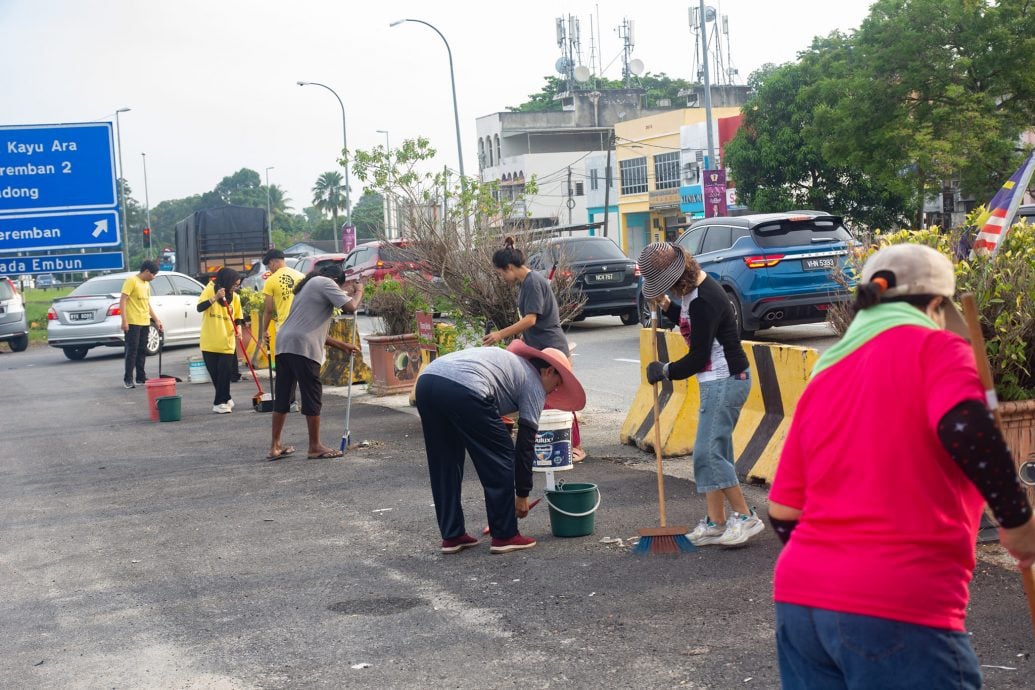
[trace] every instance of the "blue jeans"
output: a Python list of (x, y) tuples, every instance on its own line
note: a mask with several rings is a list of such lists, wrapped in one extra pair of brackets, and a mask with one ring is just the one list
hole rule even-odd
[(978, 660), (965, 633), (879, 618), (782, 603), (776, 603), (776, 632), (781, 682), (783, 690), (886, 689), (903, 688), (980, 689), (982, 681)]
[(693, 452), (694, 478), (698, 494), (737, 486), (739, 482), (736, 472), (732, 438), (734, 428), (750, 391), (751, 379), (728, 377), (712, 381), (700, 382), (700, 408)]

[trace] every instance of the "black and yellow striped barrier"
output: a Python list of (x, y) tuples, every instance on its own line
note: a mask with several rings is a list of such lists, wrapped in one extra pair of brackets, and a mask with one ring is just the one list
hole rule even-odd
[[(818, 356), (815, 349), (747, 341), (743, 345), (750, 363), (752, 387), (733, 435), (738, 476), (748, 481), (769, 482), (774, 476), (779, 456), (794, 410)], [(669, 457), (692, 454), (700, 405), (699, 387), (695, 377), (684, 381), (665, 381), (660, 385), (659, 408), (662, 454)], [(653, 451), (652, 389), (645, 379), (646, 364), (653, 360), (649, 329), (642, 329), (640, 341), (641, 383), (620, 432), (620, 442)], [(674, 361), (686, 355), (689, 350), (680, 334), (667, 331), (658, 331), (659, 360)]]

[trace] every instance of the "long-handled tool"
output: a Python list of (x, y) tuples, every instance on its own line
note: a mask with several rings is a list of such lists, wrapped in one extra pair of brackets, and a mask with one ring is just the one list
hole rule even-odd
[[(349, 358), (349, 374), (345, 423), (340, 445), (340, 451), (345, 453), (351, 444), (350, 420), (352, 397), (352, 391), (355, 359), (354, 352), (350, 351)], [(350, 331), (350, 344), (357, 344), (356, 332), (357, 326), (355, 313), (353, 313), (352, 320), (352, 327)]]
[[(632, 551), (636, 555), (657, 554), (666, 554), (697, 551), (697, 547), (692, 544), (686, 536), (689, 526), (667, 526), (666, 518), (660, 424), (658, 383), (652, 384), (653, 400), (654, 447), (656, 458), (656, 466), (659, 507), (659, 527), (639, 530), (639, 541)], [(656, 307), (652, 315), (651, 328), (651, 337), (653, 348), (653, 361), (658, 361), (657, 324), (660, 319), (660, 307)]]
[[(980, 324), (976, 302), (973, 294), (967, 293), (962, 296), (963, 310), (980, 378), (997, 427), (1002, 429), (1002, 422), (984, 339)], [(1022, 585), (1026, 597), (1033, 628), (1035, 631), (1035, 569), (1029, 567), (1021, 570)]]
[(158, 363), (158, 378), (169, 378), (174, 379), (175, 382), (182, 382), (182, 379), (173, 375), (166, 375), (162, 374), (162, 354), (164, 342), (164, 334), (160, 333), (159, 338)]
[(258, 412), (268, 412), (272, 411), (272, 401), (264, 393), (251, 361), (237, 325), (229, 302), (226, 302), (225, 306), (228, 316), (233, 327), (236, 339), (240, 345), (253, 379), (257, 387), (257, 394), (252, 398), (253, 408)]

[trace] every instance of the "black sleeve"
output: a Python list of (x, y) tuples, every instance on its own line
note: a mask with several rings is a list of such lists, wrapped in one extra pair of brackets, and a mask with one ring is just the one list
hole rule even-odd
[(533, 486), (533, 476), (534, 444), (537, 430), (519, 418), (518, 427), (515, 460), (515, 494), (520, 497), (528, 497)]
[(665, 317), (674, 324), (678, 324), (681, 316), (681, 304), (675, 301), (670, 301), (669, 307), (663, 312)]
[(689, 354), (670, 364), (669, 371), (669, 379), (674, 380), (686, 379), (704, 370), (710, 361), (712, 344), (715, 339), (719, 323), (719, 315), (706, 299), (698, 298), (691, 303), (689, 308), (690, 328)]
[(202, 313), (209, 309), (212, 305), (212, 303), (206, 300), (206, 301), (197, 303), (197, 312)]
[(995, 425), (993, 417), (983, 402), (972, 400), (959, 403), (943, 416), (939, 423), (937, 432), (943, 446), (967, 477), (978, 488), (1001, 527), (1008, 528), (1020, 526), (1030, 519), (1032, 512), (1025, 493), (1019, 481), (1012, 457), (999, 430)]
[(793, 531), (798, 524), (798, 520), (787, 520), (775, 518), (770, 515), (769, 520), (774, 532), (783, 544), (786, 544), (789, 540)]

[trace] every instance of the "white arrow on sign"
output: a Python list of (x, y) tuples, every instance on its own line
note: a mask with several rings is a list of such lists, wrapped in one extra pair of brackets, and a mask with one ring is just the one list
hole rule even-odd
[(93, 238), (98, 238), (102, 233), (106, 233), (108, 230), (108, 222), (105, 218), (104, 220), (95, 221), (95, 227), (92, 233)]

